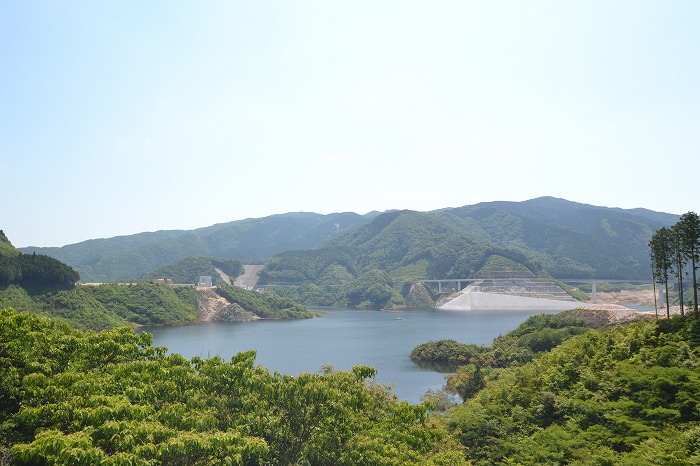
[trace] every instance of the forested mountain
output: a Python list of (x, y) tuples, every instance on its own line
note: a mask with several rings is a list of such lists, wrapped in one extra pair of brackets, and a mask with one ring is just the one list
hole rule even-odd
[(359, 215), (352, 213), (340, 213), (325, 215), (310, 213), (289, 213), (254, 219), (248, 219), (219, 224), (194, 230), (174, 230), (143, 233), (104, 239), (95, 239), (61, 247), (32, 247), (22, 248), (23, 252), (49, 255), (79, 270), (83, 282), (108, 282), (133, 281), (157, 268), (187, 257), (204, 256), (238, 259), (242, 261), (263, 261), (282, 251), (297, 249), (311, 249), (338, 234), (363, 223), (376, 214)]
[(640, 209), (627, 210), (594, 206), (548, 197), (522, 202), (499, 202), (485, 203), (448, 210), (451, 214), (468, 221), (476, 221), (487, 233), (490, 241), (499, 247), (523, 253), (530, 260), (538, 263), (554, 277), (642, 278), (649, 278), (649, 252), (648, 243), (653, 232), (662, 226), (674, 224), (679, 216)]
[(360, 215), (349, 213), (323, 215), (308, 213), (294, 213), (237, 221), (189, 231), (165, 231), (89, 241), (57, 248), (23, 248), (24, 252), (35, 252), (51, 255), (76, 268), (84, 281), (133, 281), (161, 267), (187, 257), (211, 256), (249, 261), (267, 261), (262, 279), (269, 285), (305, 285), (313, 289), (307, 292), (326, 295), (322, 301), (355, 304), (347, 298), (348, 290), (340, 292), (342, 299), (329, 297), (330, 286), (334, 287), (333, 295), (338, 295), (339, 286), (349, 285), (364, 274), (382, 272), (393, 282), (421, 279), (476, 277), (486, 269), (510, 268), (531, 270), (535, 274), (566, 278), (582, 277), (645, 279), (649, 277), (649, 259), (648, 242), (653, 232), (662, 226), (675, 223), (679, 216), (640, 209), (627, 210), (586, 205), (549, 197), (522, 202), (492, 202), (428, 212), (398, 211)]
[(12, 285), (20, 286), (33, 291), (46, 291), (72, 288), (79, 279), (79, 275), (75, 270), (55, 259), (42, 254), (23, 254), (13, 246), (2, 230), (0, 230), (0, 289)]
[(138, 281), (151, 281), (163, 278), (171, 279), (175, 284), (197, 284), (200, 276), (211, 276), (214, 285), (224, 284), (224, 281), (216, 270), (220, 270), (232, 280), (243, 273), (243, 267), (240, 261), (235, 259), (225, 259), (209, 257), (188, 257), (161, 267), (142, 276)]
[[(657, 228), (677, 221), (677, 216), (638, 209), (626, 210), (592, 206), (553, 198), (539, 198), (524, 202), (494, 202), (428, 212), (402, 211), (385, 212), (355, 230), (337, 236), (313, 251), (289, 251), (279, 254), (267, 262), (261, 276), (263, 285), (303, 285), (300, 291), (282, 290), (288, 295), (307, 302), (322, 296), (323, 304), (358, 304), (347, 295), (354, 287), (353, 283), (368, 273), (384, 272), (394, 284), (421, 279), (474, 278), (485, 276), (492, 270), (526, 270), (536, 275), (563, 278), (597, 278), (646, 279), (650, 278), (648, 240)], [(395, 300), (379, 302), (390, 295), (386, 288), (384, 293), (374, 293), (374, 305), (401, 304)]]

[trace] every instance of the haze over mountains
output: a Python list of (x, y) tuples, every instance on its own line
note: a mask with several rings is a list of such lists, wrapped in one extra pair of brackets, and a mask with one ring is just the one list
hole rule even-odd
[(376, 214), (359, 215), (352, 213), (344, 213), (324, 215), (312, 213), (289, 213), (256, 219), (248, 219), (219, 224), (192, 230), (170, 230), (147, 232), (104, 239), (95, 239), (60, 247), (33, 247), (21, 248), (22, 252), (44, 254), (58, 259), (70, 265), (80, 272), (82, 282), (109, 282), (134, 280), (160, 267), (187, 257), (207, 256), (238, 259), (245, 262), (259, 262), (267, 260), (275, 254), (286, 250), (314, 248), (338, 233), (355, 228)]
[(56, 248), (29, 247), (20, 249), (25, 253), (43, 254), (59, 259), (79, 271), (83, 282), (133, 281), (157, 268), (188, 257), (204, 256), (235, 259), (245, 262), (267, 262), (263, 278), (268, 284), (300, 284), (306, 282), (351, 281), (372, 270), (381, 270), (395, 280), (430, 278), (453, 278), (475, 276), (487, 264), (511, 267), (524, 267), (536, 273), (545, 273), (556, 277), (649, 278), (648, 241), (655, 230), (677, 222), (679, 216), (642, 209), (621, 209), (593, 206), (550, 197), (543, 197), (522, 202), (491, 202), (427, 212), (393, 211), (360, 215), (353, 213), (320, 214), (310, 213), (291, 213), (230, 222), (192, 230), (171, 230), (92, 240)]

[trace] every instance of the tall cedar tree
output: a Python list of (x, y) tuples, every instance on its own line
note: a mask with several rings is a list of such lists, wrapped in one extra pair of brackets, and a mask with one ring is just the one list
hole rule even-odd
[(694, 310), (697, 314), (698, 308), (698, 286), (696, 274), (700, 260), (700, 218), (696, 212), (687, 212), (681, 216), (677, 225), (681, 235), (681, 248), (685, 259), (691, 261), (691, 266), (693, 285)]
[(655, 282), (664, 285), (667, 318), (670, 318), (670, 309), (668, 283), (669, 275), (673, 265), (673, 261), (674, 251), (671, 230), (665, 227), (661, 227), (652, 237), (649, 243), (651, 251), (651, 256), (652, 274)]
[(684, 316), (684, 299), (683, 276), (684, 267), (686, 262), (682, 249), (682, 237), (683, 235), (680, 227), (677, 222), (671, 229), (672, 237), (672, 244), (676, 270), (674, 274), (678, 280), (679, 288), (679, 294), (680, 314)]

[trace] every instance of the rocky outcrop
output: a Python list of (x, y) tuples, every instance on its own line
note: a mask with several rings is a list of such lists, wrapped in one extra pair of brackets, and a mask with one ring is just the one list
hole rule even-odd
[(419, 282), (412, 285), (406, 298), (406, 302), (407, 306), (411, 307), (420, 308), (432, 308), (435, 304), (428, 290), (424, 284)]
[(238, 304), (230, 302), (222, 296), (218, 295), (214, 289), (203, 289), (198, 292), (198, 307), (201, 321), (238, 322), (245, 322), (259, 319), (261, 318), (251, 312), (247, 311)]

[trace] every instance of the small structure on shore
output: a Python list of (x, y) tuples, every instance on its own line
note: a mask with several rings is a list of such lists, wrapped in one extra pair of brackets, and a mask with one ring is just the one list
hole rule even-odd
[(212, 287), (212, 276), (200, 276), (199, 278), (199, 282), (197, 283), (197, 287)]

